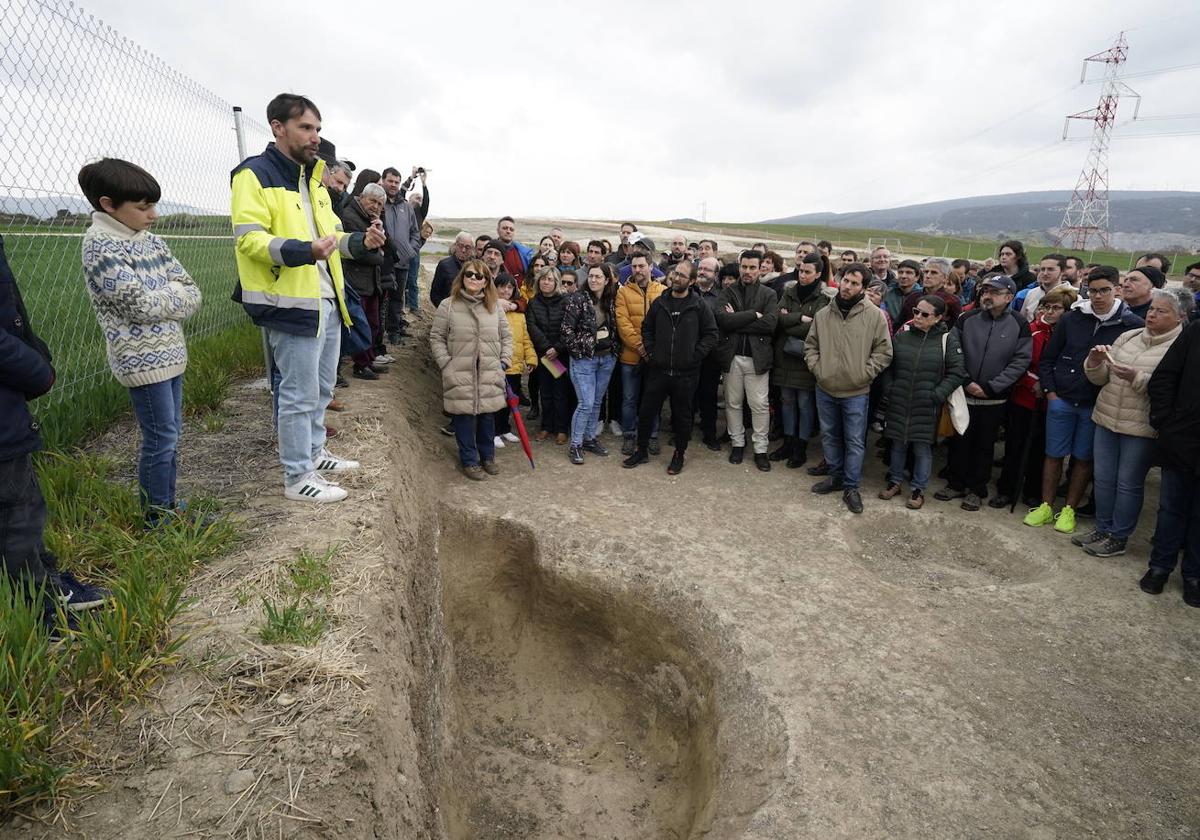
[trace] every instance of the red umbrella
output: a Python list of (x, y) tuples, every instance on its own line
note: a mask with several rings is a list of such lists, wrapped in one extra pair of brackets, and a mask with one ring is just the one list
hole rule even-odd
[(530, 463), (531, 469), (535, 469), (530, 440), (521, 415), (518, 408), (519, 404), (519, 398), (505, 380), (506, 398), (513, 420), (518, 435), (525, 453)]

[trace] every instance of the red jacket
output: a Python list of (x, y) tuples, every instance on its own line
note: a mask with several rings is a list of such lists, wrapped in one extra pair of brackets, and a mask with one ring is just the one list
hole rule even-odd
[(1038, 365), (1043, 351), (1050, 338), (1053, 328), (1039, 317), (1030, 326), (1033, 341), (1032, 348), (1032, 360), (1029, 368), (1016, 384), (1011, 398), (1014, 403), (1032, 411), (1037, 408), (1037, 398), (1033, 387), (1039, 382), (1038, 372)]

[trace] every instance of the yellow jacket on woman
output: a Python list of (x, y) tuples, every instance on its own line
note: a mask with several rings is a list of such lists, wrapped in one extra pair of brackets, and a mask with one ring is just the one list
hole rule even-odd
[(539, 361), (528, 331), (524, 313), (514, 309), (505, 313), (512, 336), (513, 347), (512, 362), (506, 371), (507, 375), (517, 375), (524, 372), (524, 366), (535, 367)]

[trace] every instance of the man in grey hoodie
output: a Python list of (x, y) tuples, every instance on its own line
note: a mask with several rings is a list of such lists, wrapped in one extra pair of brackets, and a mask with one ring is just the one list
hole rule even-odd
[(418, 254), (423, 242), (420, 233), (420, 224), (415, 209), (403, 196), (401, 174), (393, 167), (387, 167), (382, 174), (382, 185), (388, 197), (383, 220), (387, 239), (385, 255), (385, 270), (390, 267), (396, 287), (389, 292), (386, 310), (386, 326), (389, 343), (398, 343), (408, 327), (404, 317), (404, 301), (411, 261)]

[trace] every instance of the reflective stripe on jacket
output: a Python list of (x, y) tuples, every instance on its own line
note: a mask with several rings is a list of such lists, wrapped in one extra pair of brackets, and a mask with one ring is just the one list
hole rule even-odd
[(231, 212), (239, 280), (233, 295), (256, 325), (299, 335), (317, 336), (321, 327), (321, 284), (318, 266), (312, 256), (311, 243), (314, 238), (301, 196), (301, 177), (306, 177), (317, 239), (335, 234), (339, 246), (326, 262), (344, 325), (352, 323), (343, 296), (342, 255), (349, 256), (353, 237), (344, 233), (326, 187), (320, 182), (325, 163), (319, 159), (310, 167), (304, 169), (277, 150), (272, 142), (262, 154), (246, 159), (232, 173)]

